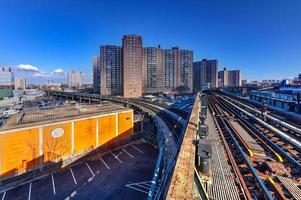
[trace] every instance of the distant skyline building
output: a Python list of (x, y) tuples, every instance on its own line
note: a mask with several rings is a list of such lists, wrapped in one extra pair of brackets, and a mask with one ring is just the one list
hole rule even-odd
[(26, 88), (26, 80), (27, 79), (23, 78), (16, 77), (15, 80), (15, 89), (18, 90), (25, 90)]
[(11, 69), (10, 67), (1, 67), (0, 70), (0, 87), (3, 88), (12, 88), (12, 87), (14, 84), (14, 74)]
[(12, 71), (10, 67), (1, 67), (0, 70), (0, 98), (5, 97), (9, 97), (13, 96), (14, 77), (14, 73)]
[(81, 72), (77, 70), (72, 70), (68, 72), (68, 87), (73, 88), (74, 88), (78, 89), (82, 87), (83, 83), (83, 81), (82, 72)]
[(301, 72), (298, 77), (299, 79), (300, 81), (301, 79)]
[(123, 96), (127, 98), (137, 98), (142, 96), (142, 41), (142, 37), (140, 36), (135, 35), (131, 34), (133, 35), (127, 35), (123, 36), (122, 40), (123, 56)]
[(242, 82), (242, 86), (247, 85), (248, 84), (248, 80), (247, 79), (243, 79)]
[(193, 85), (194, 91), (198, 91), (202, 89), (203, 87), (210, 88), (216, 88), (218, 85), (218, 60), (211, 60), (203, 59), (202, 61), (198, 61), (193, 63)]

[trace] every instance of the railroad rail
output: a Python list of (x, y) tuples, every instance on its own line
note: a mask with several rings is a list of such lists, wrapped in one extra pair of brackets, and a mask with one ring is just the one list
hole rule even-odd
[[(245, 172), (239, 174), (247, 174), (247, 176), (243, 175), (241, 179), (242, 183), (241, 184), (247, 186), (246, 192), (250, 194), (248, 196), (250, 199), (250, 195), (256, 195), (257, 198), (273, 199), (270, 193), (263, 182), (259, 175), (250, 162), (247, 157), (241, 146), (234, 137), (234, 133), (230, 130), (227, 119), (223, 117), (224, 115), (222, 110), (214, 100), (209, 97), (209, 107), (214, 115), (218, 124), (222, 131), (221, 133), (225, 139), (227, 144), (230, 146), (232, 151), (235, 156), (235, 161), (238, 165), (240, 172)], [(254, 185), (258, 189), (254, 191)], [(250, 184), (250, 178), (251, 179), (253, 184)], [(249, 174), (252, 174), (251, 178)]]
[[(297, 124), (293, 125), (290, 124), (268, 114), (265, 114), (265, 117), (269, 120), (276, 124), (284, 127), (293, 132), (297, 133), (299, 134), (295, 136), (301, 138), (301, 129)], [(224, 96), (226, 99), (237, 105), (246, 109), (250, 112), (254, 113), (258, 115), (261, 115), (261, 111), (256, 109), (259, 107), (250, 106), (245, 104), (240, 101), (234, 99), (226, 96)]]
[[(218, 95), (214, 94), (214, 92), (209, 92), (209, 95), (213, 103), (209, 104), (218, 107), (223, 112), (218, 114), (218, 116), (222, 116), (224, 122), (228, 127), (229, 131), (233, 133), (231, 137), (233, 141), (236, 140), (238, 146), (239, 144), (245, 153), (246, 160), (247, 158), (255, 171), (258, 171), (259, 177), (263, 179), (263, 185), (266, 186), (267, 191), (272, 194), (273, 199), (298, 199), (301, 191), (299, 187), (293, 187), (296, 189), (289, 191), (278, 177), (282, 177), (282, 174), (286, 174), (287, 178), (287, 183), (291, 184), (299, 179), (301, 170), (300, 165), (300, 152), (295, 149), (286, 141), (284, 144), (276, 134), (272, 134), (269, 129), (265, 128), (259, 123), (244, 112), (236, 107), (236, 106), (224, 98), (222, 98)], [(232, 119), (238, 122), (241, 126), (244, 129), (252, 136), (258, 145), (262, 146), (266, 153), (266, 155), (256, 155), (251, 152), (247, 145), (239, 135), (241, 134), (241, 130), (234, 127), (230, 124)], [(269, 166), (265, 171), (261, 168), (266, 165)], [(218, 109), (212, 112), (218, 113)], [(269, 198), (266, 194), (264, 198)], [(274, 166), (274, 169), (269, 167)]]
[[(298, 145), (296, 147), (296, 143), (289, 139), (286, 139), (289, 137), (283, 137), (283, 135), (277, 133), (273, 134), (276, 129), (272, 128), (270, 128), (270, 125), (264, 122), (246, 111), (242, 110), (238, 107), (235, 106), (235, 105), (221, 99), (220, 102), (224, 102), (225, 107), (226, 106), (231, 110), (231, 109), (236, 108), (240, 111), (242, 112), (252, 119), (252, 121), (250, 122), (242, 117), (238, 117), (246, 124), (266, 141), (272, 147), (281, 155), (287, 160), (300, 169), (301, 169), (301, 157), (294, 153), (295, 152), (299, 152), (300, 154), (300, 149)], [(226, 105), (226, 103), (230, 103), (230, 107)], [(236, 111), (236, 115), (238, 116), (239, 115)], [(280, 158), (278, 158), (282, 160), (284, 159)]]
[[(296, 118), (292, 115), (288, 113), (284, 113), (270, 107), (268, 107), (269, 115), (272, 116), (277, 119), (283, 121), (288, 124), (290, 125), (298, 128), (301, 129), (301, 118)], [(251, 101), (247, 99), (236, 96), (227, 92), (218, 90), (217, 93), (231, 98), (244, 104), (245, 105), (246, 105), (253, 108), (254, 109), (260, 109), (262, 105), (259, 103)], [(280, 115), (281, 119), (279, 117)]]
[[(208, 138), (213, 146), (212, 160), (211, 164), (212, 166), (212, 179), (213, 183), (208, 186), (208, 194), (210, 198), (223, 200), (224, 199), (251, 199), (251, 195), (248, 190), (248, 188), (244, 182), (241, 174), (235, 161), (234, 156), (229, 147), (223, 134), (220, 134), (222, 131), (218, 124), (216, 118), (209, 114), (207, 118), (210, 132), (209, 133)], [(225, 151), (222, 150), (225, 149)]]

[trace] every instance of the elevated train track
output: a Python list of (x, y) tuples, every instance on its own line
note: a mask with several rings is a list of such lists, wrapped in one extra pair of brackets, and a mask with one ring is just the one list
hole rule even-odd
[[(165, 107), (156, 105), (157, 106), (152, 105), (148, 102), (146, 102), (135, 100), (131, 100), (131, 102), (133, 102), (142, 106), (152, 111), (158, 115), (168, 126), (173, 132), (175, 136), (177, 142), (181, 142), (179, 141), (180, 137), (180, 134), (185, 127), (180, 123), (179, 119), (176, 119), (168, 114), (165, 110), (164, 112), (164, 108)], [(178, 115), (179, 115), (179, 113), (175, 111), (170, 111), (172, 112)], [(187, 116), (184, 117), (187, 118)]]
[(241, 185), (244, 185), (244, 190), (246, 194), (247, 199), (251, 199), (255, 197), (269, 199), (273, 199), (268, 190), (260, 178), (258, 174), (254, 168), (249, 161), (245, 153), (242, 148), (234, 137), (234, 133), (230, 130), (229, 126), (229, 122), (227, 120), (224, 116), (224, 114), (222, 110), (216, 102), (210, 97), (208, 99), (211, 112), (212, 112), (217, 124), (220, 128), (221, 132), (220, 133), (224, 139), (225, 147), (226, 145), (230, 151), (231, 148), (231, 152), (228, 153), (233, 155), (235, 165), (236, 173), (239, 174), (240, 178)]
[[(246, 181), (245, 185), (249, 185), (249, 180), (244, 177), (245, 172), (241, 166), (247, 166), (251, 171), (258, 188), (249, 190), (252, 195), (259, 195), (258, 190), (261, 194), (265, 194), (260, 198), (271, 199), (298, 199), (301, 191), (297, 186), (301, 174), (300, 161), (300, 151), (297, 149), (288, 141), (283, 142), (281, 138), (265, 127), (260, 123), (245, 113), (229, 101), (211, 92), (209, 92), (210, 107), (219, 121), (228, 144), (232, 147), (231, 150), (236, 155), (235, 159), (238, 164), (238, 169), (242, 171), (242, 175)], [(247, 142), (246, 137), (241, 137), (242, 133), (242, 128), (253, 138), (257, 145), (261, 146), (265, 150), (265, 155), (257, 155)], [(290, 191), (286, 188), (285, 184), (280, 181), (282, 176), (282, 175), (287, 176), (286, 185), (293, 184), (296, 190)], [(241, 128), (235, 127), (231, 121), (235, 120), (241, 127)], [(239, 159), (238, 152), (243, 159)], [(241, 165), (241, 160), (245, 161), (243, 165)], [(274, 166), (274, 170), (268, 167)]]
[[(281, 112), (275, 109), (269, 108), (268, 107), (268, 112), (267, 117), (272, 121), (283, 126), (296, 133), (301, 134), (301, 117), (299, 118), (294, 117), (294, 116), (287, 113)], [(253, 111), (259, 113), (261, 109), (262, 105), (259, 103), (253, 102), (243, 98), (221, 91), (217, 91), (218, 94), (225, 96), (238, 103), (246, 108), (248, 108)]]
[[(230, 110), (237, 109), (239, 110), (235, 111), (231, 111), (237, 115), (235, 116), (240, 116), (240, 119), (249, 127), (253, 130), (259, 135), (270, 145), (281, 155), (287, 160), (289, 161), (300, 169), (301, 169), (301, 165), (300, 148), (299, 143), (296, 144), (296, 140), (292, 139), (289, 137), (285, 137), (283, 136), (284, 134), (280, 132), (281, 134), (277, 130), (253, 115), (243, 110), (242, 110), (229, 102), (220, 99), (220, 102), (226, 107)], [(241, 112), (245, 115), (243, 118), (239, 112)], [(279, 160), (283, 160), (282, 158), (278, 158)]]
[[(286, 132), (290, 133), (291, 131), (291, 135), (294, 137), (301, 139), (301, 125), (298, 124), (291, 124), (290, 122), (284, 121), (283, 122), (283, 118), (281, 119), (275, 118), (277, 117), (272, 116), (269, 113), (265, 114), (265, 116), (268, 121), (278, 126), (281, 126), (288, 130)], [(226, 99), (237, 105), (258, 116), (262, 115), (260, 108), (252, 106), (247, 105), (237, 100), (235, 100), (226, 96), (224, 96)], [(301, 122), (299, 123), (301, 124)]]
[[(209, 132), (208, 139), (210, 138), (213, 149), (212, 159), (211, 163), (212, 169), (212, 179), (213, 183), (208, 188), (208, 197), (215, 199), (250, 199), (252, 198), (247, 186), (243, 180), (243, 176), (239, 170), (239, 167), (235, 161), (235, 155), (231, 152), (231, 147), (227, 144), (225, 136), (223, 134), (219, 134), (224, 130), (219, 125), (216, 117), (212, 115), (208, 115), (208, 119), (211, 124), (208, 124), (211, 131)], [(212, 113), (214, 112), (210, 102), (209, 100), (210, 110)], [(224, 154), (223, 148), (226, 152)], [(213, 131), (215, 129), (218, 131)]]

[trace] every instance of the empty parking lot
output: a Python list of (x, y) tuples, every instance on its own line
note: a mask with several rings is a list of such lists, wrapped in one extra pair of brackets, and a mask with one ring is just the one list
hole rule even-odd
[(28, 182), (6, 191), (2, 191), (0, 195), (0, 200), (8, 200), (12, 199), (16, 200), (67, 199), (122, 199), (147, 199), (147, 191), (148, 191), (156, 163), (157, 155), (157, 150), (151, 145), (147, 143), (139, 143), (128, 145), (99, 156), (95, 156), (86, 162), (82, 162), (36, 180)]

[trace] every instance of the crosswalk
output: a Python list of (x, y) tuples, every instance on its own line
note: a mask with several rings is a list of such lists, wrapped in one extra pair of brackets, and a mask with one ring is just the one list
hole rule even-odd
[[(147, 194), (148, 194), (151, 187), (152, 181), (147, 181), (143, 182), (139, 182), (127, 184), (126, 187), (130, 188), (137, 191)], [(156, 193), (156, 188), (155, 191)]]

